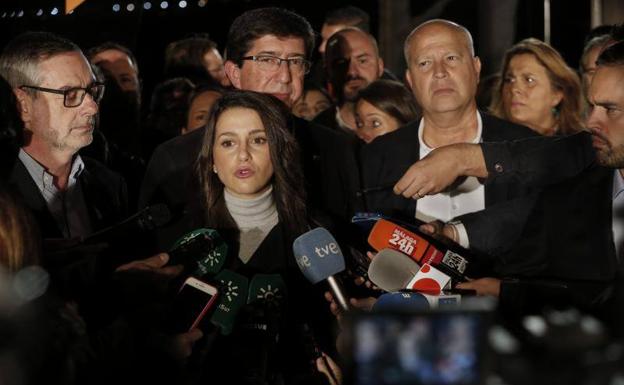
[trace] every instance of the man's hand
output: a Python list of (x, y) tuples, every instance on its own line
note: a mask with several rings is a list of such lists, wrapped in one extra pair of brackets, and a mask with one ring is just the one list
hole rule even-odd
[(338, 365), (334, 362), (332, 358), (323, 352), (322, 353), (321, 357), (317, 358), (316, 363), (317, 370), (322, 373), (326, 375), (330, 385), (342, 385), (342, 372)]
[(499, 297), (500, 291), (501, 280), (494, 278), (480, 278), (467, 282), (463, 282), (456, 285), (456, 288), (461, 289), (475, 290), (477, 293), (477, 295), (484, 296), (490, 296)]
[(184, 361), (191, 355), (194, 343), (203, 337), (203, 332), (199, 329), (193, 329), (185, 333), (178, 334), (172, 337), (169, 348), (169, 353), (172, 357), (178, 361)]
[(477, 145), (461, 143), (440, 147), (431, 151), (428, 155), (411, 166), (393, 188), (395, 194), (402, 195), (407, 198), (419, 199), (427, 195), (432, 195), (441, 192), (451, 185), (461, 176), (468, 176), (487, 177), (487, 172), (481, 148)]
[(444, 237), (449, 239), (456, 243), (460, 242), (459, 241), (459, 235), (457, 231), (453, 225), (445, 224), (441, 221), (436, 220), (419, 226), (419, 230), (427, 234), (431, 235), (435, 237)]
[(142, 260), (133, 261), (120, 266), (116, 270), (116, 272), (133, 271), (131, 270), (149, 272), (172, 278), (183, 272), (183, 265), (166, 266), (169, 260), (169, 257), (167, 253), (161, 253)]

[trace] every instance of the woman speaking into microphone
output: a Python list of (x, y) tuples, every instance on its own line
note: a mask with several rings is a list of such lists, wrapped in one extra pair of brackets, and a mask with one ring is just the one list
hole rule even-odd
[[(292, 383), (294, 379), (318, 374), (310, 367), (310, 339), (307, 325), (318, 324), (319, 314), (327, 311), (320, 290), (317, 294), (298, 269), (292, 251), (293, 239), (310, 229), (303, 179), (296, 140), (287, 129), (290, 114), (281, 102), (269, 95), (245, 91), (231, 91), (216, 102), (207, 126), (196, 168), (199, 184), (199, 196), (195, 203), (201, 207), (195, 213), (200, 226), (216, 229), (228, 244), (228, 255), (225, 268), (244, 276), (251, 282), (248, 304), (239, 312), (231, 335), (219, 337), (212, 346), (202, 365), (202, 370), (209, 383)], [(267, 294), (269, 301), (263, 303), (262, 298), (254, 304), (254, 299), (275, 289), (272, 283), (258, 293), (252, 293), (254, 280), (261, 281), (260, 277), (277, 277), (285, 283), (281, 291)]]

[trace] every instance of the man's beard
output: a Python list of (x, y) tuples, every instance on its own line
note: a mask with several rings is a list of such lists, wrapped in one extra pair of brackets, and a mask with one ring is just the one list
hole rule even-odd
[(597, 160), (600, 165), (611, 168), (624, 168), (624, 145), (620, 145), (616, 147), (610, 147), (606, 150), (596, 150), (596, 156)]
[[(357, 98), (359, 91), (367, 87), (369, 83), (364, 78), (360, 77), (350, 77), (347, 78), (343, 87), (343, 100), (346, 102), (354, 102)], [(346, 89), (346, 84), (352, 80), (360, 80), (363, 82), (360, 87)]]

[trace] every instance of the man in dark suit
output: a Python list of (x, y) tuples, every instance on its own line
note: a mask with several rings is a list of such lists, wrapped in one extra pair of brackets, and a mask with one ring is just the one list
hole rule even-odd
[[(235, 19), (230, 28), (226, 49), (225, 71), (234, 88), (271, 94), (290, 107), (302, 96), (304, 76), (310, 68), (308, 60), (314, 47), (314, 32), (306, 19), (292, 12), (278, 8), (261, 8), (244, 13)], [(300, 146), (308, 196), (313, 208), (323, 208), (336, 217), (347, 218), (355, 209), (355, 192), (359, 187), (356, 160), (346, 135), (320, 126), (314, 126), (302, 119), (292, 116), (290, 129)], [(204, 128), (164, 143), (156, 149), (148, 167), (140, 198), (140, 205), (161, 202), (167, 203), (174, 213), (183, 208), (188, 196), (188, 187), (193, 185), (192, 164), (200, 150)]]
[[(471, 35), (464, 27), (445, 20), (433, 20), (416, 27), (405, 41), (405, 54), (408, 68), (405, 76), (423, 112), (422, 120), (411, 123), (399, 130), (377, 138), (361, 150), (361, 169), (366, 204), (368, 211), (379, 211), (392, 216), (415, 219), (425, 222), (459, 220), (462, 215), (481, 210), (489, 206), (527, 192), (517, 184), (504, 184), (485, 186), (475, 178), (467, 178), (450, 190), (427, 196), (426, 191), (414, 191), (409, 195), (391, 188), (413, 164), (436, 148), (455, 143), (478, 143), (484, 141), (514, 139), (535, 135), (528, 128), (503, 121), (478, 111), (475, 99), (481, 64), (475, 55)], [(450, 228), (460, 234), (460, 243), (464, 246), (469, 246), (470, 235), (462, 223), (454, 222)]]
[(10, 85), (15, 94), (21, 119), (24, 125), (24, 141), (9, 177), (9, 182), (20, 195), (27, 207), (31, 209), (39, 223), (43, 238), (70, 238), (86, 236), (99, 229), (111, 225), (124, 218), (126, 209), (125, 184), (121, 178), (96, 162), (77, 155), (78, 150), (92, 142), (95, 117), (98, 111), (98, 103), (103, 93), (103, 85), (96, 82), (89, 63), (75, 44), (55, 35), (41, 32), (24, 33), (12, 40), (5, 48), (0, 58), (0, 72)]
[[(592, 134), (582, 133), (567, 137), (540, 137), (501, 143), (484, 143), (480, 145), (456, 145), (439, 149), (429, 157), (416, 163), (397, 185), (408, 194), (412, 191), (425, 191), (432, 194), (442, 190), (459, 176), (470, 175), (486, 179), (490, 183), (500, 183), (520, 179), (531, 186), (545, 187), (523, 229), (522, 239), (511, 250), (526, 255), (540, 253), (547, 255), (548, 264), (540, 276), (565, 280), (574, 300), (582, 305), (593, 307), (605, 302), (617, 269), (611, 226), (616, 227), (620, 187), (615, 190), (614, 185), (621, 184), (624, 154), (624, 94), (620, 85), (624, 76), (624, 43), (620, 42), (606, 49), (599, 58), (597, 70), (588, 92), (590, 107), (587, 125)], [(486, 214), (474, 223), (499, 242), (497, 230), (504, 222), (513, 223), (516, 216), (528, 207), (514, 204), (510, 206), (506, 216), (493, 219)], [(461, 285), (476, 290), (481, 294), (505, 295), (511, 285), (494, 278), (483, 278)], [(522, 301), (516, 290), (514, 302)]]

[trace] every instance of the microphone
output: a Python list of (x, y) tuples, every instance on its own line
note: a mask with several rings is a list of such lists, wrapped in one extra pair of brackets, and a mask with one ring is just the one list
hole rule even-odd
[(306, 278), (313, 284), (315, 284), (323, 280), (327, 280), (331, 291), (334, 298), (343, 311), (347, 311), (351, 308), (339, 282), (333, 275), (344, 271), (345, 267), (344, 257), (337, 242), (331, 234), (324, 228), (318, 227), (303, 234), (296, 239), (293, 244), (293, 250), (298, 266)]
[(213, 275), (219, 272), (225, 263), (228, 250), (227, 244), (223, 240), (217, 231), (212, 229), (201, 228), (192, 231), (186, 234), (176, 241), (168, 252), (170, 258), (168, 265), (175, 265), (180, 264), (184, 266), (185, 271), (189, 271), (191, 276), (200, 277), (209, 274)]
[(279, 306), (286, 301), (287, 296), (286, 285), (280, 274), (255, 274), (249, 285), (249, 291), (247, 299), (248, 304), (260, 302), (268, 306), (274, 307)]
[(369, 277), (373, 283), (386, 291), (391, 292), (407, 289), (438, 295), (445, 288), (449, 286), (451, 278), (428, 264), (420, 266), (409, 257), (395, 250), (389, 249), (382, 249), (373, 259), (369, 268)]
[(460, 281), (466, 281), (465, 273), (469, 263), (467, 259), (438, 242), (433, 241), (431, 238), (414, 229), (415, 233), (384, 219), (379, 219), (369, 234), (368, 241), (371, 246), (377, 250), (385, 248), (391, 248), (402, 252), (408, 255), (421, 265), (429, 264), (455, 280)]
[(215, 325), (220, 328), (222, 335), (228, 335), (232, 332), (237, 315), (241, 308), (246, 304), (249, 282), (247, 278), (224, 268), (220, 273), (216, 275), (215, 279), (219, 285), (219, 294), (216, 308), (210, 320)]
[(245, 324), (246, 329), (263, 331), (275, 336), (279, 331), (279, 321), (281, 314), (282, 307), (286, 300), (287, 294), (285, 283), (280, 274), (255, 274), (249, 285), (249, 289), (247, 299), (248, 308), (251, 314), (246, 318), (250, 321)]
[(380, 296), (372, 307), (372, 311), (408, 311), (415, 310), (417, 311), (430, 309), (430, 304), (428, 299), (422, 294), (414, 292), (393, 292), (391, 293), (386, 293)]
[(91, 244), (100, 243), (111, 243), (111, 241), (120, 240), (138, 232), (142, 232), (149, 231), (162, 226), (169, 222), (171, 218), (171, 214), (167, 206), (163, 203), (147, 207), (119, 223), (82, 238), (79, 243), (87, 243)]
[(371, 261), (368, 272), (369, 279), (377, 286), (383, 290), (389, 292), (395, 292), (405, 289), (421, 268), (416, 262), (406, 255), (395, 250), (389, 249), (382, 249)]

